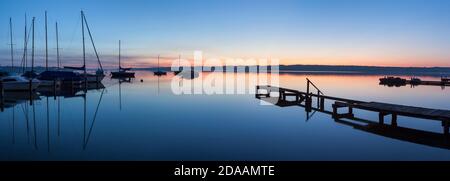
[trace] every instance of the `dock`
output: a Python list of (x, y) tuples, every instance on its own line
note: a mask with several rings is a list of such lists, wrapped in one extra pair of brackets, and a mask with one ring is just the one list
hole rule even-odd
[[(363, 120), (360, 118), (356, 118), (353, 112), (354, 109), (356, 109), (378, 113), (378, 121), (374, 123), (383, 126), (389, 125), (385, 121), (386, 116), (390, 116), (390, 127), (397, 129), (398, 125), (397, 120), (399, 116), (424, 119), (426, 120), (439, 121), (443, 128), (443, 135), (448, 138), (449, 134), (450, 118), (450, 110), (444, 110), (419, 107), (394, 104), (375, 102), (369, 102), (344, 98), (329, 96), (326, 95), (320, 90), (307, 78), (307, 92), (285, 88), (266, 85), (260, 85), (256, 86), (256, 92), (255, 97), (257, 98), (281, 107), (296, 106), (304, 107), (307, 112), (317, 111), (330, 114), (335, 121), (343, 119)], [(324, 107), (327, 102), (331, 102), (331, 106), (332, 110), (328, 110)]]

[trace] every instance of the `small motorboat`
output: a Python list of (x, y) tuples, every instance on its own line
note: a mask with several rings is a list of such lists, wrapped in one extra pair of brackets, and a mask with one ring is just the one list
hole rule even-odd
[(1, 85), (2, 84), (3, 91), (30, 91), (34, 90), (40, 85), (40, 81), (36, 79), (32, 79), (30, 80), (22, 76), (8, 76), (0, 78)]

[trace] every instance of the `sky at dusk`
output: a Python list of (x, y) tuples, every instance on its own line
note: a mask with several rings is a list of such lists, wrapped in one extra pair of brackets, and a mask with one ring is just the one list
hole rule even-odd
[[(122, 40), (122, 55), (126, 66), (141, 67), (155, 66), (157, 56), (161, 54), (163, 66), (180, 54), (183, 58), (192, 59), (195, 50), (203, 51), (205, 58), (235, 58), (252, 59), (267, 58), (280, 59), (281, 64), (367, 65), (384, 66), (450, 66), (450, 1), (444, 0), (76, 0), (1, 0), (0, 5), (0, 66), (10, 65), (9, 42), (9, 17), (13, 22), (13, 40), (16, 66), (20, 62), (23, 49), (25, 12), (28, 17), (28, 28), (32, 17), (36, 17), (36, 65), (44, 65), (45, 40), (44, 25), (44, 12), (48, 10), (49, 59), (51, 65), (55, 65), (56, 50), (55, 29), (55, 21), (59, 24), (60, 43), (63, 65), (81, 65), (82, 52), (81, 45), (81, 25), (80, 10), (84, 11), (102, 61), (108, 67), (117, 63), (118, 41)], [(87, 46), (89, 62), (95, 66), (95, 60), (91, 46)]]

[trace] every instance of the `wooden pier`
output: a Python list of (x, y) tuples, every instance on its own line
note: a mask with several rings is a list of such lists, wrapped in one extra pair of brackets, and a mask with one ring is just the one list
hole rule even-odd
[(406, 84), (417, 85), (423, 85), (440, 86), (450, 86), (450, 82), (441, 81), (425, 80), (421, 80), (420, 83), (416, 83), (410, 80), (406, 80)]
[[(449, 136), (450, 116), (450, 110), (443, 110), (409, 106), (376, 102), (368, 102), (324, 95), (308, 78), (307, 80), (307, 92), (302, 92), (302, 91), (266, 85), (260, 85), (256, 87), (256, 92), (255, 97), (257, 98), (281, 107), (294, 106), (300, 106), (305, 108), (306, 112), (310, 112), (313, 110), (331, 114), (333, 119), (337, 120), (345, 118), (348, 119), (355, 119), (353, 109), (357, 109), (375, 112), (379, 115), (378, 123), (381, 125), (386, 125), (385, 120), (386, 116), (390, 115), (391, 119), (391, 126), (397, 127), (397, 117), (401, 116), (424, 119), (438, 121), (440, 121), (443, 128), (444, 135)], [(331, 101), (332, 110), (325, 110), (325, 104), (327, 101)], [(316, 89), (317, 93), (310, 91), (310, 86)], [(345, 109), (344, 113), (340, 113), (341, 109)], [(314, 100), (317, 105), (312, 105)], [(277, 93), (274, 96), (273, 93)]]

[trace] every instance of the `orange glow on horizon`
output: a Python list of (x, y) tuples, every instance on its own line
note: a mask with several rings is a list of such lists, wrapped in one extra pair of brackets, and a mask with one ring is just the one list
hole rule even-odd
[[(398, 67), (450, 67), (450, 63), (448, 61), (441, 59), (426, 59), (430, 61), (426, 61), (419, 59), (396, 58), (384, 59), (334, 59), (318, 58), (314, 58), (308, 59), (300, 58), (298, 59), (280, 59), (280, 65), (323, 65), (346, 66), (375, 66)], [(157, 67), (158, 65), (157, 60), (150, 58), (134, 58), (130, 59), (126, 59), (122, 61), (122, 67), (133, 67), (138, 68)], [(169, 67), (172, 65), (172, 61), (179, 61), (176, 59), (172, 60), (168, 59), (160, 59), (160, 67)], [(226, 59), (220, 59), (222, 66), (226, 64)], [(239, 65), (252, 65), (250, 64), (236, 64)], [(188, 60), (192, 64), (193, 60)], [(114, 67), (113, 62), (110, 66)], [(262, 65), (260, 64), (253, 64), (256, 65)], [(202, 61), (206, 61), (205, 59)]]

